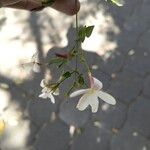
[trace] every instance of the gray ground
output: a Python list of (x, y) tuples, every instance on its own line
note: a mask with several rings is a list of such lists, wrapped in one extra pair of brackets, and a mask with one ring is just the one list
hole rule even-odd
[[(32, 78), (24, 81), (18, 84), (9, 78), (3, 75), (0, 75), (0, 82), (9, 85), (8, 89), (4, 89), (9, 91), (11, 99), (18, 103), (19, 107), (23, 113), (21, 121), (30, 121), (28, 127), (30, 131), (28, 134), (26, 144), (22, 144), (23, 146), (14, 147), (10, 140), (8, 140), (10, 135), (9, 131), (1, 138), (0, 144), (1, 150), (28, 150), (32, 149), (37, 150), (150, 150), (150, 70), (150, 0), (135, 0), (131, 1), (126, 1), (126, 5), (122, 8), (113, 6), (109, 6), (105, 3), (102, 5), (104, 6), (106, 15), (110, 13), (116, 25), (120, 30), (119, 34), (114, 34), (114, 30), (106, 32), (108, 40), (116, 42), (117, 46), (114, 51), (107, 51), (106, 54), (110, 56), (106, 59), (94, 53), (88, 53), (87, 55), (90, 65), (96, 66), (97, 69), (93, 69), (93, 74), (104, 83), (104, 89), (110, 93), (116, 98), (117, 102), (116, 106), (110, 106), (102, 102), (100, 104), (100, 108), (96, 114), (91, 114), (90, 109), (80, 113), (75, 107), (77, 103), (78, 97), (71, 100), (65, 100), (60, 96), (56, 98), (56, 104), (51, 104), (50, 100), (41, 100), (38, 96), (41, 89), (38, 85), (43, 77), (45, 70), (43, 69), (41, 74), (34, 74)], [(49, 50), (45, 59), (41, 46), (42, 44), (40, 37), (39, 39), (40, 34), (36, 23), (38, 15), (31, 14), (31, 22), (30, 24), (37, 43), (38, 41), (37, 47), (41, 56), (40, 60), (46, 59), (52, 54)], [(68, 35), (68, 46), (59, 48), (60, 47), (54, 47), (51, 49), (58, 51), (62, 51), (71, 47), (72, 35)], [(20, 134), (16, 133), (11, 133), (18, 143), (23, 132), (19, 131)], [(70, 126), (76, 127), (74, 137), (70, 136), (69, 130)], [(92, 6), (93, 14), (94, 16), (94, 9), (98, 10), (98, 2), (94, 1)], [(57, 44), (59, 37), (55, 36)], [(53, 77), (58, 76), (53, 71)], [(54, 26), (53, 31), (57, 33)], [(24, 122), (20, 125), (23, 126)]]

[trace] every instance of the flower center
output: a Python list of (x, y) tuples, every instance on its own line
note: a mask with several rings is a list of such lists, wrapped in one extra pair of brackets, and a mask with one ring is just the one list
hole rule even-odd
[(92, 88), (91, 89), (90, 88), (86, 94), (87, 94), (87, 96), (97, 93), (96, 92), (96, 90)]

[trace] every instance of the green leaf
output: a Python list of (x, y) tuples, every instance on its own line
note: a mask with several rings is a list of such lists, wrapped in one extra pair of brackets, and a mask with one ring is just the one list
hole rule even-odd
[(94, 28), (94, 26), (88, 26), (88, 28), (87, 26), (85, 30), (86, 32), (86, 36), (89, 37), (90, 37)]
[(78, 40), (82, 42), (85, 40), (86, 34), (86, 26), (82, 27), (80, 27), (78, 33)]
[(94, 28), (94, 26), (87, 26), (89, 27), (84, 26), (79, 28), (78, 36), (78, 40), (82, 42), (84, 42), (84, 41), (86, 37), (90, 37)]
[(50, 59), (50, 61), (48, 63), (48, 65), (61, 63), (62, 61), (62, 59), (60, 58), (54, 58)]
[(58, 66), (58, 68), (62, 67), (66, 62), (67, 64), (67, 60), (62, 60), (62, 61)]
[(62, 75), (62, 77), (67, 78), (69, 78), (71, 75), (72, 74), (68, 71), (66, 72)]
[(84, 79), (81, 75), (79, 76), (78, 77), (78, 82), (80, 85), (84, 85)]

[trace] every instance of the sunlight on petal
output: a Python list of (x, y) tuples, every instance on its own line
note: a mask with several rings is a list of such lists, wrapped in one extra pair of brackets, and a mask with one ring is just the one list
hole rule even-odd
[(98, 111), (99, 103), (98, 98), (93, 96), (94, 97), (89, 98), (92, 99), (90, 101), (90, 105), (93, 113), (96, 113)]
[(53, 95), (52, 94), (48, 94), (48, 96), (53, 104), (54, 102), (55, 104), (55, 100)]
[(47, 98), (47, 94), (45, 93), (43, 93), (38, 96), (41, 98), (47, 99), (45, 98)]
[(102, 89), (103, 85), (102, 82), (97, 79), (93, 77), (94, 83), (93, 88), (98, 90)]
[(103, 100), (104, 101), (109, 104), (114, 105), (116, 104), (116, 101), (114, 97), (107, 93), (102, 91), (99, 91), (98, 94), (99, 98)]
[(85, 93), (88, 89), (80, 89), (82, 90), (78, 90), (70, 94), (70, 97), (74, 97)]
[(88, 101), (86, 96), (82, 96), (79, 101), (76, 107), (77, 109), (81, 111), (85, 110), (88, 106), (89, 105), (89, 101)]
[(55, 91), (55, 92), (52, 93), (57, 96), (58, 94), (59, 96), (59, 90), (58, 87)]
[(41, 87), (45, 87), (44, 79), (43, 78), (40, 84)]
[(33, 68), (32, 68), (34, 72), (39, 73), (40, 71), (40, 66), (39, 65), (35, 63), (33, 66)]

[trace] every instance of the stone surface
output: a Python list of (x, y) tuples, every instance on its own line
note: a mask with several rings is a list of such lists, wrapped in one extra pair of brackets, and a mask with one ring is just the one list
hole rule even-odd
[(48, 122), (50, 120), (51, 114), (51, 113), (56, 111), (56, 104), (52, 104), (50, 100), (49, 99), (45, 99), (37, 98), (37, 99), (30, 102), (28, 107), (29, 115), (30, 119), (38, 126), (40, 126), (46, 122)]
[(146, 137), (149, 137), (150, 135), (150, 122), (149, 118), (150, 114), (150, 100), (146, 98), (140, 97), (131, 105), (131, 106), (129, 110), (128, 117), (126, 124), (130, 127), (134, 128), (135, 129), (139, 132)]
[(143, 94), (149, 97), (150, 97), (150, 75), (148, 76), (147, 77), (144, 81), (144, 89)]
[(149, 56), (142, 48), (140, 49), (135, 49), (135, 54), (131, 56), (127, 57), (126, 63), (125, 64), (125, 68), (130, 71), (134, 72), (135, 74), (143, 76), (150, 72), (150, 66), (149, 68), (150, 61)]
[(81, 111), (77, 110), (76, 106), (78, 101), (79, 97), (75, 97), (77, 98), (73, 98), (65, 101), (61, 104), (60, 109), (59, 116), (61, 120), (62, 120), (69, 125), (74, 125), (76, 127), (80, 127), (84, 125), (85, 123), (89, 121), (90, 112), (89, 109), (85, 110), (86, 111)]
[(113, 136), (111, 143), (111, 150), (149, 150), (150, 146), (149, 144), (150, 144), (148, 140), (143, 137), (137, 132), (133, 130), (130, 129), (130, 126), (126, 127), (124, 127), (119, 133)]
[(116, 129), (117, 129), (121, 128), (124, 123), (126, 120), (127, 111), (127, 107), (123, 104), (118, 101), (116, 102), (118, 103), (114, 106), (109, 105), (106, 103), (101, 103), (101, 107), (96, 114), (93, 114), (93, 119), (97, 121), (99, 121), (99, 122), (103, 127), (111, 130)]
[(137, 76), (131, 72), (124, 70), (126, 71), (124, 71), (119, 74), (118, 75), (115, 79), (116, 80), (112, 81), (112, 86), (111, 84), (110, 90), (113, 96), (120, 101), (125, 103), (128, 104), (134, 100), (138, 95), (142, 89), (143, 85), (142, 78), (141, 78)]
[(49, 149), (58, 150), (66, 150), (68, 147), (70, 139), (69, 132), (69, 128), (63, 123), (59, 121), (55, 121), (55, 122), (47, 124), (41, 131), (38, 135), (38, 139), (37, 139), (35, 144), (34, 147), (37, 150), (51, 150)]
[(117, 52), (112, 52), (114, 53), (110, 53), (107, 59), (105, 60), (104, 61), (100, 66), (100, 70), (101, 70), (106, 73), (110, 75), (113, 73), (114, 73), (118, 71), (123, 67), (124, 59), (124, 55), (121, 54), (123, 53)]
[(100, 149), (105, 150), (109, 150), (110, 146), (110, 142), (112, 134), (108, 131), (102, 128), (97, 127), (92, 125), (91, 123), (90, 125), (86, 126), (82, 134), (77, 136), (74, 140), (72, 146), (71, 150), (96, 150)]

